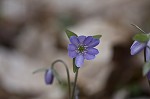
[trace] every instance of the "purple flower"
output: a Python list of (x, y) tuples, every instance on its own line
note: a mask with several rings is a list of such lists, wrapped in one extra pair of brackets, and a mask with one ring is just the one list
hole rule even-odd
[(71, 44), (68, 45), (68, 53), (69, 57), (74, 58), (75, 58), (75, 63), (77, 67), (81, 67), (83, 65), (84, 61), (84, 59), (89, 60), (91, 60), (95, 58), (95, 54), (96, 55), (100, 52), (95, 48), (94, 47), (98, 45), (100, 41), (98, 40), (100, 39), (96, 39), (91, 36), (85, 37), (87, 36), (81, 36), (77, 37), (75, 36), (71, 36), (70, 39)]
[(148, 80), (150, 80), (150, 71), (149, 71), (146, 76), (147, 76)]
[(53, 73), (51, 69), (47, 69), (45, 72), (45, 83), (48, 84), (52, 84), (54, 79), (54, 77)]
[[(131, 55), (134, 55), (140, 52), (145, 49), (145, 58), (146, 62), (150, 61), (150, 41), (149, 41), (143, 43), (136, 41), (135, 40), (130, 49), (131, 51)], [(147, 77), (150, 81), (150, 70), (147, 74)]]
[(146, 62), (149, 61), (150, 61), (150, 41), (142, 43), (137, 41), (133, 41), (135, 42), (133, 43), (130, 49), (131, 51), (131, 55), (134, 55), (140, 52), (145, 49), (145, 56), (146, 54), (145, 59), (146, 57)]

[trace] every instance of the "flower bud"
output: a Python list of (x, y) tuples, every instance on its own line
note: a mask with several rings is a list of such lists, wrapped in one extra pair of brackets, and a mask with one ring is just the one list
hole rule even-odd
[(54, 77), (53, 73), (51, 69), (47, 69), (45, 72), (45, 83), (48, 84), (52, 84), (54, 79)]

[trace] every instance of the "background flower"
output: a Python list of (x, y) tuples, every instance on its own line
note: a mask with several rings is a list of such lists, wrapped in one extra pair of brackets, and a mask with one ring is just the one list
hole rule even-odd
[(146, 46), (147, 42), (143, 43), (136, 41), (134, 41), (130, 49), (131, 49), (131, 53), (130, 51), (131, 55), (134, 55), (142, 51)]
[[(147, 62), (150, 61), (150, 41), (145, 42), (143, 43), (136, 41), (135, 40), (131, 47), (130, 50), (131, 48), (131, 55), (134, 55), (140, 52), (145, 49), (145, 55), (144, 53), (145, 57), (145, 61)], [(149, 80), (150, 80), (150, 70), (146, 75)]]
[(146, 62), (149, 61), (150, 61), (150, 41), (142, 43), (137, 41), (134, 41), (134, 42), (131, 47), (131, 49), (130, 47), (131, 53), (130, 51), (131, 55), (134, 55), (140, 52), (145, 49), (146, 53), (145, 51), (145, 56)]

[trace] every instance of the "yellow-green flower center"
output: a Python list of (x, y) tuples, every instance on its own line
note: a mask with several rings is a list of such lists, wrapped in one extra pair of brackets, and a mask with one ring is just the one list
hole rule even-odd
[(79, 52), (81, 53), (85, 51), (85, 47), (83, 46), (79, 46), (78, 49)]

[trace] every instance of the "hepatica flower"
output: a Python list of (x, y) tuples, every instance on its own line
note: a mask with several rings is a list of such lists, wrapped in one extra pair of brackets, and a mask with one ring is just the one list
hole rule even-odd
[(150, 41), (144, 42), (134, 41), (134, 43), (132, 45), (130, 49), (131, 49), (131, 55), (134, 55), (140, 52), (145, 49), (145, 58), (146, 62), (149, 61), (150, 61)]
[(69, 57), (74, 58), (75, 58), (75, 63), (77, 67), (81, 67), (83, 65), (84, 61), (84, 59), (89, 60), (91, 60), (95, 58), (95, 54), (96, 55), (100, 52), (95, 48), (94, 47), (98, 45), (100, 41), (98, 40), (100, 39), (97, 39), (91, 36), (85, 37), (87, 36), (77, 36), (79, 37), (75, 36), (71, 36), (70, 39), (71, 44), (68, 45), (68, 53)]
[[(133, 55), (137, 54), (143, 50), (145, 50), (145, 61), (148, 62), (150, 61), (150, 41), (144, 42), (140, 43), (142, 42), (135, 41), (134, 42), (131, 47), (130, 50), (131, 48), (131, 55)], [(150, 69), (146, 67), (150, 67), (147, 65), (145, 65), (145, 67), (143, 69), (144, 76), (145, 74), (150, 81), (150, 71), (147, 69)], [(145, 69), (146, 68), (146, 71)]]
[[(132, 45), (130, 49), (132, 51), (130, 52), (132, 56), (133, 55), (140, 53), (143, 49), (144, 51), (145, 62), (146, 62), (143, 68), (143, 74), (144, 76), (145, 74), (150, 81), (150, 35), (144, 32), (142, 33), (137, 34), (132, 38), (135, 40)], [(144, 30), (142, 30), (139, 28), (142, 32)]]

